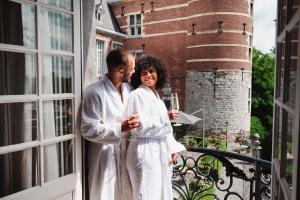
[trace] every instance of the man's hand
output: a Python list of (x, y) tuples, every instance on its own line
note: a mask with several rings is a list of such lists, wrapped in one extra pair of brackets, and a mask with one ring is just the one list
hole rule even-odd
[(122, 133), (124, 131), (129, 131), (135, 128), (138, 128), (140, 125), (140, 120), (138, 115), (136, 114), (134, 114), (130, 116), (126, 119), (121, 122), (121, 129)]
[(171, 120), (176, 119), (179, 115), (179, 111), (177, 110), (170, 110), (169, 112), (168, 110), (169, 119)]
[(180, 153), (175, 153), (171, 155), (171, 160), (169, 161), (170, 165), (172, 163), (176, 165), (177, 163), (177, 161), (180, 155), (178, 154)]

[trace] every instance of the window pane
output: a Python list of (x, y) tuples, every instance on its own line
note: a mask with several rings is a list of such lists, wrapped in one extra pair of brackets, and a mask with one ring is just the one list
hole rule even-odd
[(141, 35), (141, 27), (138, 27), (138, 33), (136, 34)]
[(55, 7), (66, 10), (71, 11), (72, 9), (72, 1), (70, 0), (40, 0), (38, 1), (49, 5)]
[(130, 25), (134, 25), (135, 24), (134, 19), (135, 16), (134, 15), (130, 15)]
[(122, 44), (114, 43), (113, 44), (113, 49), (123, 48), (123, 45)]
[(287, 0), (282, 0), (281, 3), (282, 4), (281, 7), (279, 5), (278, 9), (279, 7), (280, 16), (278, 16), (279, 23), (278, 24), (278, 33), (279, 35), (284, 28), (285, 28), (286, 24), (286, 16), (287, 4)]
[(135, 35), (135, 28), (133, 27), (131, 27), (131, 35)]
[(41, 39), (42, 47), (46, 49), (58, 50), (69, 51), (73, 51), (73, 35), (72, 33), (73, 29), (73, 25), (72, 16), (68, 14), (59, 13), (52, 11), (50, 11), (45, 9), (41, 9), (41, 24), (43, 25), (40, 30), (41, 30), (41, 34), (43, 37), (42, 41)]
[(36, 10), (35, 6), (27, 4), (22, 4), (6, 0), (1, 0), (0, 7), (0, 18), (2, 22), (0, 22), (0, 43), (24, 46), (35, 48), (36, 46), (36, 26), (35, 22), (36, 20), (35, 16)]
[(100, 40), (96, 40), (96, 57), (97, 73), (98, 77), (101, 77), (104, 73), (103, 69), (104, 61), (104, 42)]
[(290, 48), (291, 53), (289, 69), (289, 102), (295, 105), (296, 97), (296, 90), (297, 74), (298, 50), (298, 26), (294, 27), (291, 33), (291, 50)]
[(142, 56), (143, 55), (142, 51), (141, 53), (136, 53), (136, 58), (138, 58)]
[(0, 198), (7, 196), (12, 194), (38, 185), (40, 180), (38, 176), (39, 172), (38, 164), (39, 156), (37, 148), (27, 149), (28, 150), (21, 151), (0, 155)]
[(72, 93), (73, 73), (73, 61), (72, 57), (62, 56), (56, 56), (44, 55), (42, 58), (42, 79), (43, 83), (42, 88), (43, 93), (51, 94), (66, 93)]
[(277, 129), (276, 133), (278, 138), (278, 151), (277, 149), (278, 156), (277, 156), (279, 161), (280, 160), (281, 160), (282, 143), (282, 108), (281, 110), (278, 106), (278, 112), (276, 118), (277, 125)]
[(50, 138), (63, 135), (72, 134), (73, 132), (73, 120), (72, 122), (73, 117), (72, 100), (70, 99), (66, 99), (64, 100), (59, 100), (49, 101), (43, 102), (43, 132), (44, 138)]
[(293, 2), (293, 15), (296, 13), (297, 9), (297, 7), (298, 9), (300, 4), (299, 0), (292, 0)]
[(291, 191), (292, 189), (293, 171), (293, 156), (294, 158), (293, 151), (293, 129), (294, 119), (292, 114), (288, 113), (287, 124), (287, 134), (286, 132), (287, 140), (287, 145), (286, 158), (285, 175), (288, 185), (289, 183), (290, 189)]
[(72, 140), (68, 140), (70, 141), (66, 141), (59, 143), (55, 144), (46, 146), (44, 148), (44, 181), (47, 182), (58, 178), (69, 174), (73, 173), (73, 149)]
[(278, 46), (279, 50), (278, 48), (279, 55), (278, 56), (277, 69), (278, 71), (276, 76), (277, 78), (277, 93), (277, 97), (283, 97), (284, 78), (284, 66), (285, 58), (284, 60), (285, 52), (285, 48), (284, 44), (286, 43), (279, 43)]
[(37, 66), (37, 58), (36, 54), (0, 51), (0, 95), (15, 95), (32, 94), (36, 94)]
[(137, 14), (136, 17), (136, 24), (139, 25), (141, 24), (141, 14)]
[(20, 103), (0, 104), (0, 146), (4, 146), (22, 143), (37, 140), (37, 107), (35, 102), (27, 102), (25, 103)]

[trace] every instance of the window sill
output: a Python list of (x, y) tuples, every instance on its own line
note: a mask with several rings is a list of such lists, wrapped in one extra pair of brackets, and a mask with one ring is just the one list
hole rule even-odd
[(142, 38), (142, 35), (128, 35), (128, 39), (135, 39)]

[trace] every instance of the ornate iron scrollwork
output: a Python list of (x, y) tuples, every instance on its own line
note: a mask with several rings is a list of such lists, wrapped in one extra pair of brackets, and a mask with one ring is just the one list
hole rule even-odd
[[(191, 152), (198, 152), (197, 156), (181, 156), (181, 164), (174, 166), (172, 182), (175, 200), (222, 200), (220, 199), (229, 200), (238, 199), (242, 200), (247, 199), (270, 199), (271, 190), (270, 192), (271, 179), (270, 170), (271, 165), (270, 162), (234, 153), (212, 150), (201, 148), (188, 149)], [(233, 164), (232, 159), (240, 161), (247, 164), (247, 169), (241, 169)], [(249, 189), (248, 195), (244, 195), (240, 192), (248, 183)], [(237, 187), (233, 183), (237, 181), (243, 182), (245, 186), (241, 185)]]

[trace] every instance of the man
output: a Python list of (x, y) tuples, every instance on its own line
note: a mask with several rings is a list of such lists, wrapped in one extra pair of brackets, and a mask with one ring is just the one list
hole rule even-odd
[(121, 137), (126, 136), (126, 132), (139, 126), (139, 121), (138, 116), (134, 115), (130, 116), (126, 119), (123, 119), (123, 113), (130, 90), (130, 86), (123, 82), (129, 82), (131, 76), (134, 72), (135, 60), (133, 56), (123, 49), (116, 49), (109, 53), (106, 60), (108, 68), (108, 73), (102, 79), (91, 85), (86, 89), (82, 104), (81, 131), (84, 138), (90, 141), (88, 153), (88, 170), (89, 194), (90, 200), (117, 200), (121, 199), (122, 186), (121, 183), (121, 164), (120, 145)]

